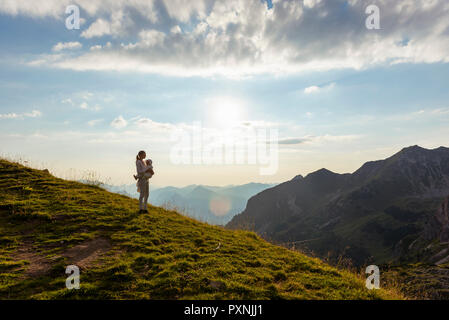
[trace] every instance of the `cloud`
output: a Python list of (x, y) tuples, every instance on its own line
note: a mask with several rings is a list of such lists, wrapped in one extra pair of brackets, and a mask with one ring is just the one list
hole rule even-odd
[(305, 94), (309, 94), (318, 92), (321, 89), (317, 86), (312, 86), (305, 88), (304, 91)]
[(26, 117), (30, 117), (34, 118), (42, 116), (42, 115), (41, 111), (37, 110), (33, 110), (32, 112), (28, 113), (26, 113), (22, 114)]
[(81, 33), (81, 37), (88, 39), (101, 37), (106, 35), (115, 37), (126, 34), (128, 29), (132, 27), (134, 23), (129, 16), (121, 8), (118, 11), (112, 12), (109, 19), (103, 18), (99, 18), (92, 23), (88, 28)]
[(304, 91), (305, 94), (312, 94), (320, 92), (327, 90), (329, 90), (335, 87), (335, 83), (331, 83), (323, 86), (317, 86), (315, 85), (305, 88)]
[(430, 112), (434, 115), (445, 115), (449, 114), (449, 108), (437, 108), (439, 109), (435, 109)]
[(134, 123), (138, 128), (142, 128), (147, 129), (152, 132), (156, 131), (165, 132), (172, 130), (174, 130), (178, 127), (176, 125), (169, 123), (163, 123), (154, 121), (148, 118), (141, 118), (139, 117)]
[(293, 145), (314, 144), (319, 144), (333, 142), (344, 142), (353, 141), (358, 139), (361, 137), (358, 135), (332, 135), (326, 134), (317, 136), (311, 135), (295, 138), (283, 138), (278, 141), (278, 145)]
[[(84, 38), (89, 39), (109, 36), (117, 40), (109, 47), (96, 48), (76, 55), (62, 55), (57, 57), (43, 56), (36, 59), (42, 64), (64, 69), (134, 71), (182, 76), (198, 75), (203, 76), (215, 75), (238, 76), (261, 73), (287, 73), (348, 68), (357, 69), (400, 63), (424, 63), (449, 62), (449, 4), (444, 0), (399, 0), (394, 2), (383, 0), (376, 1), (380, 9), (382, 30), (368, 30), (365, 26), (365, 8), (373, 2), (366, 0), (339, 0), (329, 1), (307, 0), (272, 0), (273, 6), (270, 10), (264, 0), (234, 0), (226, 1), (208, 0), (132, 1), (118, 0), (113, 2), (78, 0), (73, 2), (79, 5), (93, 22), (80, 34)], [(42, 8), (30, 1), (2, 1), (0, 12), (15, 15), (20, 14), (39, 17), (55, 16), (68, 1), (46, 1)]]
[(112, 121), (110, 125), (114, 128), (117, 129), (121, 129), (127, 126), (128, 124), (128, 122), (121, 116), (119, 116)]
[(37, 2), (33, 1), (21, 0), (4, 0), (0, 2), (0, 12), (14, 16), (20, 15), (32, 17), (37, 18), (52, 17), (56, 18), (63, 14), (66, 6), (69, 4), (69, 0), (48, 0)]
[(104, 103), (108, 97), (106, 97), (101, 93), (97, 93), (95, 94), (91, 92), (87, 91), (78, 92), (74, 93), (69, 97), (61, 100), (61, 103), (79, 107), (81, 109), (85, 110), (98, 111), (102, 109), (102, 108), (98, 103), (94, 102), (99, 100), (100, 98)]
[(283, 145), (289, 145), (302, 144), (305, 142), (309, 141), (309, 139), (307, 138), (286, 138), (284, 139), (280, 139), (278, 142), (278, 144)]
[(60, 42), (53, 46), (52, 51), (58, 52), (63, 50), (70, 49), (77, 49), (82, 48), (82, 44), (79, 42)]
[(86, 91), (88, 92), (81, 93), (83, 99), (88, 100), (92, 97), (93, 97), (94, 94), (90, 92)]
[(69, 98), (61, 100), (61, 103), (65, 104), (69, 104), (74, 105), (74, 103), (71, 98)]
[(100, 37), (104, 35), (110, 35), (112, 32), (111, 27), (111, 23), (102, 19), (98, 19), (93, 24), (92, 23), (88, 29), (82, 32), (81, 37), (87, 38), (87, 39), (95, 37)]
[(320, 0), (304, 0), (304, 6), (307, 8), (312, 8), (319, 4), (322, 1)]
[(441, 119), (445, 119), (445, 116), (449, 115), (449, 107), (442, 108), (428, 108), (406, 113), (400, 113), (387, 116), (385, 118), (386, 121), (421, 121), (424, 119), (430, 119), (434, 121), (436, 118)]
[(0, 114), (0, 119), (15, 119), (32, 118), (36, 118), (42, 116), (42, 115), (41, 111), (37, 110), (33, 110), (33, 111), (26, 113), (22, 113), (18, 114), (16, 113)]

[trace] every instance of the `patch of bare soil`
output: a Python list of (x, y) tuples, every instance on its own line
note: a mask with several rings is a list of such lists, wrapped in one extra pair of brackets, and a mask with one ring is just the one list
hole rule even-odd
[(83, 269), (88, 268), (94, 264), (100, 257), (109, 252), (112, 246), (108, 240), (100, 238), (96, 238), (98, 239), (89, 240), (75, 246), (65, 251), (62, 256), (67, 258), (67, 262), (70, 264), (75, 265)]
[(52, 261), (45, 258), (45, 257), (34, 252), (31, 246), (27, 245), (21, 247), (14, 256), (14, 259), (18, 261), (23, 260), (29, 263), (26, 267), (25, 274), (31, 277), (36, 277), (41, 276), (47, 273), (51, 267)]
[(67, 265), (76, 265), (82, 269), (86, 269), (90, 267), (102, 256), (110, 251), (112, 246), (108, 240), (100, 238), (89, 240), (68, 249), (59, 256), (55, 256), (53, 259), (49, 259), (35, 252), (37, 251), (29, 244), (22, 245), (14, 255), (13, 258), (17, 261), (23, 260), (29, 262), (26, 266), (25, 275), (31, 277), (38, 277), (46, 274), (51, 268), (55, 260), (60, 256), (67, 258)]

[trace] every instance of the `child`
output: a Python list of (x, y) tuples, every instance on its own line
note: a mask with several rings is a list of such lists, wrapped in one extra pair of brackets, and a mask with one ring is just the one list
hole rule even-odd
[(144, 173), (139, 174), (135, 175), (132, 176), (137, 180), (140, 178), (150, 179), (154, 174), (152, 163), (152, 160), (150, 159), (146, 159), (145, 162), (146, 166), (151, 169), (151, 170)]

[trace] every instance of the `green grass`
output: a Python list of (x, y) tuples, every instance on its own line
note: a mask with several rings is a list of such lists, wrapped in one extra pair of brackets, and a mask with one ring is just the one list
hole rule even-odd
[[(47, 172), (32, 169), (0, 159), (0, 299), (402, 299), (400, 295), (388, 290), (366, 290), (363, 278), (348, 271), (334, 268), (317, 259), (268, 243), (253, 233), (245, 231), (233, 231), (199, 222), (174, 212), (151, 206), (149, 214), (138, 215), (138, 201), (121, 195), (110, 193), (98, 187), (55, 178)], [(72, 247), (87, 243), (95, 243), (99, 238), (110, 243), (103, 255), (81, 268), (81, 290), (69, 290), (65, 288), (65, 267), (73, 262), (67, 254)], [(31, 273), (37, 262), (46, 267), (39, 272)]]
[(398, 288), (402, 292), (407, 295), (408, 298), (414, 299), (425, 300), (429, 299), (434, 300), (449, 300), (449, 264), (441, 265), (428, 265), (421, 263), (416, 263), (414, 264), (390, 265), (380, 266), (383, 271), (382, 275), (383, 281), (389, 284), (389, 286)]

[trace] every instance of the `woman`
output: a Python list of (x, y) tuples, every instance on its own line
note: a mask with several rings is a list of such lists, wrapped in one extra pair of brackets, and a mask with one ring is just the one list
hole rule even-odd
[(137, 184), (138, 188), (138, 192), (140, 192), (139, 202), (139, 206), (140, 210), (139, 213), (148, 213), (147, 206), (148, 199), (149, 195), (149, 181), (147, 173), (152, 172), (152, 166), (148, 166), (145, 161), (146, 155), (145, 151), (140, 151), (137, 156), (136, 159), (137, 178), (138, 178)]

